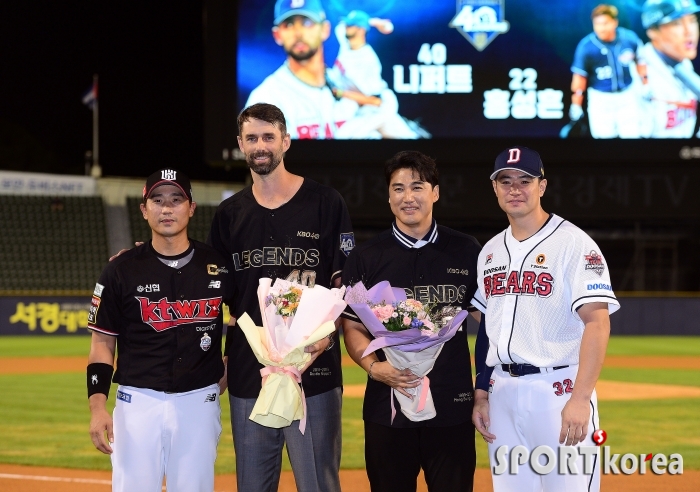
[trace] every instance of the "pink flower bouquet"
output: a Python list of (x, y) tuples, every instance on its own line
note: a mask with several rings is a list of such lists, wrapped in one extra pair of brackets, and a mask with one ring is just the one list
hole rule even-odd
[[(440, 309), (433, 305), (426, 305), (414, 299), (406, 299), (405, 291), (400, 288), (394, 288), (385, 280), (367, 290), (361, 282), (347, 289), (345, 295), (345, 300), (375, 339), (369, 345), (363, 354), (363, 358), (379, 349), (383, 349), (387, 359), (394, 368), (401, 370), (407, 368), (422, 379), (420, 385), (406, 390), (414, 399), (409, 398), (391, 388), (392, 395), (396, 396), (403, 414), (412, 421), (423, 421), (436, 417), (436, 411), (430, 391), (430, 381), (427, 375), (432, 369), (444, 343), (451, 339), (464, 321), (468, 313), (456, 307), (448, 306)], [(392, 423), (395, 416), (394, 399), (391, 397)]]
[(347, 305), (343, 300), (344, 289), (327, 289), (318, 285), (311, 288), (277, 278), (273, 286), (271, 278), (261, 278), (257, 291), (263, 326), (256, 326), (248, 314), (244, 313), (237, 321), (244, 333), (258, 361), (265, 366), (261, 371), (262, 381), (261, 391), (249, 419), (269, 427), (279, 428), (288, 426), (295, 420), (300, 420), (300, 432), (305, 433), (305, 398), (301, 385), (301, 372), (311, 359), (311, 355), (304, 351), (305, 347), (313, 344), (335, 331), (334, 322)]

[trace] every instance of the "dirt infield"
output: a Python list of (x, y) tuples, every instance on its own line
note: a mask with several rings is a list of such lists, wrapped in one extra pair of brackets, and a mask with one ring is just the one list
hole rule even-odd
[[(10, 465), (0, 465), (0, 489), (4, 492), (34, 492), (38, 490), (45, 492), (109, 492), (111, 475), (107, 472)], [(679, 492), (695, 492), (700, 489), (700, 471), (685, 471), (683, 475), (633, 475), (603, 476), (601, 490), (628, 492), (634, 491), (643, 492), (656, 492), (661, 490)], [(347, 492), (369, 492), (369, 485), (364, 470), (341, 470), (341, 487)], [(491, 480), (487, 469), (476, 469), (474, 492), (492, 492)], [(215, 480), (215, 492), (236, 492), (235, 475), (218, 475)], [(292, 472), (283, 472), (280, 485), (279, 492), (296, 492)], [(427, 488), (421, 475), (418, 481), (418, 492), (427, 492)]]
[[(87, 355), (76, 357), (14, 357), (0, 358), (0, 374), (22, 374), (56, 372), (84, 372), (87, 362)], [(626, 368), (673, 369), (683, 369), (700, 370), (700, 357), (684, 356), (608, 356), (605, 360), (605, 367)], [(349, 356), (343, 356), (342, 366), (351, 366), (355, 364)]]

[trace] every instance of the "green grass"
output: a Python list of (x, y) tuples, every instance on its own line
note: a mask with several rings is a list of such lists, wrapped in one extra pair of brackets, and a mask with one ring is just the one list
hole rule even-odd
[[(85, 376), (81, 373), (0, 375), (0, 463), (110, 470), (109, 458), (95, 450), (88, 435), (89, 414), (85, 393)], [(608, 442), (616, 453), (664, 453), (681, 452), (686, 469), (700, 470), (700, 399), (656, 400), (652, 394), (647, 399), (634, 401), (604, 401), (600, 404), (602, 426), (608, 434)], [(89, 337), (52, 336), (40, 337), (0, 337), (0, 357), (27, 356), (86, 356), (89, 348)], [(608, 355), (700, 355), (700, 337), (612, 337)], [(342, 419), (343, 427), (343, 450), (341, 467), (347, 469), (364, 468), (364, 439), (361, 413), (362, 398), (344, 398)], [(622, 381), (700, 386), (700, 370), (608, 368), (603, 371), (602, 379)], [(229, 404), (222, 400), (222, 433), (218, 449), (216, 473), (235, 473), (235, 460), (231, 438)], [(363, 384), (366, 380), (366, 373), (357, 366), (343, 368), (345, 384)], [(477, 467), (488, 467), (488, 459), (484, 442), (477, 437)], [(291, 469), (285, 452), (282, 468)], [(113, 405), (116, 389), (112, 388), (109, 403)]]

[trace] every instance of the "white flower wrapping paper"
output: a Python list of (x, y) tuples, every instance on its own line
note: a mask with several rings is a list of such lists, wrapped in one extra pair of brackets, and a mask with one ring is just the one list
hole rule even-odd
[(312, 288), (293, 284), (303, 290), (295, 316), (286, 317), (276, 314), (275, 305), (265, 306), (265, 300), (269, 294), (277, 294), (289, 288), (293, 283), (277, 278), (273, 286), (271, 278), (260, 278), (257, 292), (262, 318), (263, 327), (257, 326), (246, 312), (236, 321), (244, 333), (258, 361), (266, 367), (261, 370), (262, 382), (261, 391), (249, 418), (258, 423), (268, 427), (279, 428), (288, 426), (295, 420), (300, 420), (300, 430), (303, 434), (305, 430), (305, 399), (301, 385), (301, 371), (311, 359), (311, 354), (304, 352), (305, 347), (313, 344), (335, 331), (334, 322), (346, 307), (343, 297), (345, 289), (328, 289), (317, 285)]

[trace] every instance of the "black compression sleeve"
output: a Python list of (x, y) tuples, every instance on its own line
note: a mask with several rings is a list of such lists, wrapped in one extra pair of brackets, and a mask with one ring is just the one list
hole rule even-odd
[(87, 365), (87, 390), (88, 398), (94, 394), (99, 393), (103, 394), (108, 397), (110, 388), (113, 371), (113, 366), (105, 363), (92, 363)]

